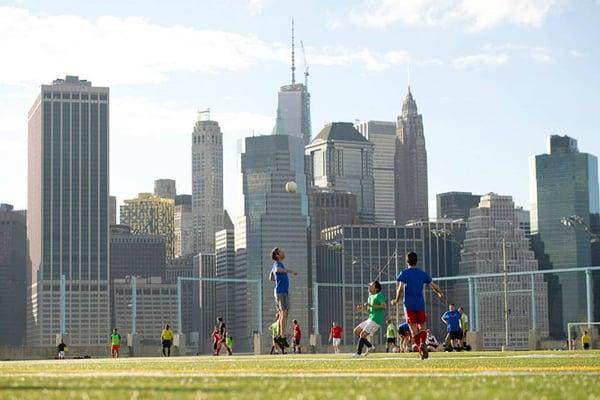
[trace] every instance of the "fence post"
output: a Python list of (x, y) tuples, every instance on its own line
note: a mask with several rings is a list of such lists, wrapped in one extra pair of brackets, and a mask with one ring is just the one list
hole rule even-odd
[(182, 282), (181, 277), (177, 277), (177, 312), (178, 324), (177, 326), (178, 330), (178, 334), (181, 335), (183, 330), (182, 329), (182, 292), (181, 294), (182, 286)]
[(587, 308), (587, 315), (588, 329), (591, 329), (591, 324), (590, 324), (593, 320), (593, 311), (592, 286), (592, 275), (591, 270), (586, 268), (585, 270), (586, 278), (586, 286)]
[(471, 314), (471, 320), (472, 330), (477, 331), (477, 320), (476, 301), (475, 286), (475, 282), (474, 278), (470, 277), (468, 279), (469, 307), (469, 310)]
[(535, 330), (537, 326), (537, 314), (535, 296), (535, 275), (531, 273), (530, 277), (531, 281), (531, 307), (532, 325), (531, 330)]
[(319, 297), (318, 295), (319, 285), (316, 281), (313, 284), (313, 320), (314, 334), (317, 335), (319, 334), (319, 309), (318, 305)]

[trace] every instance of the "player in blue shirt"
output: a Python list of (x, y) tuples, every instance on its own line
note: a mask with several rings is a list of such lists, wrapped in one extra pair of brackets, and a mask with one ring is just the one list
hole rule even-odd
[(283, 261), (285, 258), (285, 252), (277, 247), (271, 251), (271, 256), (274, 261), (272, 268), (269, 274), (269, 280), (275, 282), (274, 295), (278, 310), (279, 316), (279, 335), (273, 340), (277, 343), (284, 347), (289, 347), (286, 337), (285, 332), (290, 305), (289, 296), (289, 283), (288, 274), (297, 275), (297, 272), (291, 270), (285, 267)]
[(410, 328), (409, 324), (405, 321), (399, 325), (398, 328), (398, 334), (401, 340), (400, 341), (400, 348), (402, 352), (409, 352), (411, 335)]
[(436, 284), (432, 282), (432, 278), (424, 271), (416, 267), (418, 260), (417, 254), (413, 252), (409, 252), (406, 256), (407, 267), (398, 275), (397, 280), (399, 283), (395, 299), (391, 301), (392, 306), (399, 303), (403, 293), (404, 293), (403, 301), (404, 305), (405, 317), (410, 327), (414, 343), (418, 350), (422, 359), (428, 358), (428, 352), (426, 344), (427, 334), (426, 327), (427, 315), (425, 311), (425, 302), (423, 294), (423, 289), (425, 285), (429, 285), (439, 298), (443, 298), (443, 293), (440, 287)]
[(461, 341), (463, 337), (462, 329), (460, 323), (461, 317), (461, 313), (455, 309), (455, 304), (449, 304), (449, 310), (445, 312), (442, 316), (442, 321), (447, 324), (447, 328), (448, 334), (450, 340), (451, 348), (455, 351), (461, 351)]

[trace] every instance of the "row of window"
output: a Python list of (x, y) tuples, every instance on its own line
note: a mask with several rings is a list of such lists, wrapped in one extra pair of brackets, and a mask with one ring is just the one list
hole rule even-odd
[(43, 97), (45, 99), (67, 99), (80, 100), (78, 99), (85, 100), (93, 100), (108, 101), (108, 95), (104, 94), (90, 93), (92, 94), (84, 93), (80, 93), (72, 92), (74, 93), (66, 92), (44, 92)]

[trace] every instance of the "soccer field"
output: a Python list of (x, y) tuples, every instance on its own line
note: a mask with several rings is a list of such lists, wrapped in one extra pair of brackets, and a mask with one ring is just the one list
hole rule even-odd
[(154, 358), (33, 361), (0, 362), (0, 399), (215, 399), (376, 399), (381, 398), (464, 399), (600, 399), (600, 351), (585, 352), (508, 352), (434, 353), (429, 360), (421, 361), (416, 354), (372, 354), (365, 358), (353, 359), (349, 354), (333, 355), (242, 356)]

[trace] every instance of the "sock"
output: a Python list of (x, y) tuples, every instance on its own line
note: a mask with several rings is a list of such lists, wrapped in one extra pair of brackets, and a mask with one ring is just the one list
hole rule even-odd
[(365, 339), (361, 337), (358, 342), (357, 350), (357, 354), (362, 354), (363, 349), (365, 345)]
[(368, 348), (371, 348), (373, 346), (371, 342), (366, 338), (363, 339), (365, 344)]

